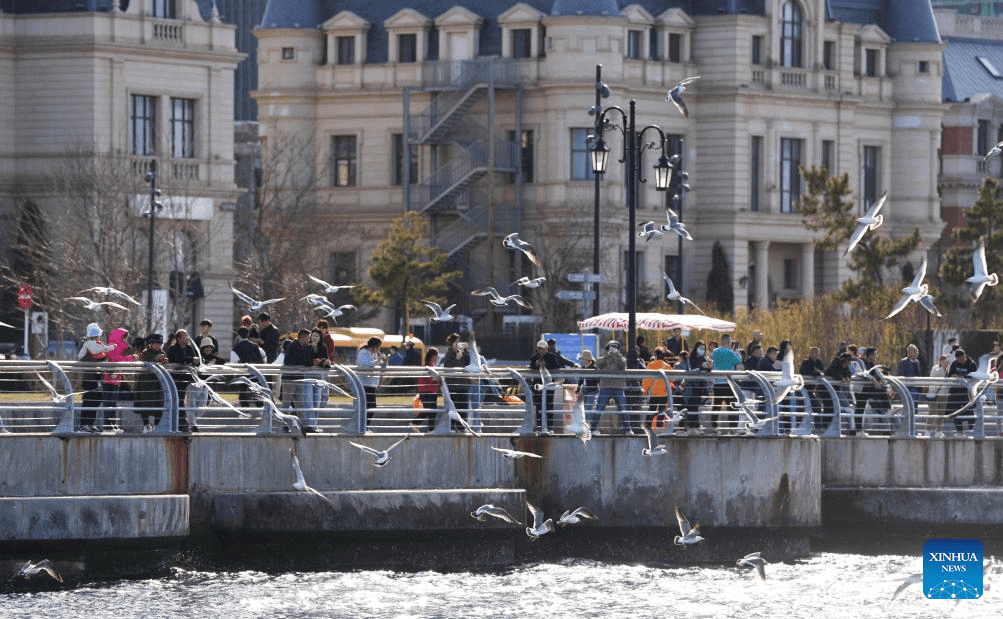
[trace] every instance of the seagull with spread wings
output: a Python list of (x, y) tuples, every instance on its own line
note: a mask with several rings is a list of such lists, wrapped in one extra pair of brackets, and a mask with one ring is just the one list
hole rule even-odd
[(488, 515), (521, 527), (523, 524), (513, 517), (508, 511), (501, 507), (498, 507), (492, 504), (486, 504), (479, 507), (475, 511), (470, 513), (471, 517), (481, 522), (486, 521)]
[(375, 467), (381, 468), (390, 462), (391, 458), (389, 454), (395, 448), (411, 438), (410, 433), (392, 444), (384, 450), (380, 450), (350, 441), (349, 443), (375, 458), (372, 464)]
[(308, 274), (309, 279), (322, 287), (322, 292), (325, 294), (333, 294), (345, 289), (350, 289), (355, 287), (355, 285), (337, 285), (331, 284), (314, 276)]
[(81, 291), (81, 294), (93, 292), (122, 299), (137, 306), (141, 303), (126, 293), (111, 287), (106, 287), (97, 286)]
[(861, 240), (866, 232), (878, 228), (883, 222), (883, 216), (878, 213), (886, 202), (887, 192), (886, 190), (879, 199), (870, 207), (865, 215), (857, 219), (858, 224), (850, 238), (849, 244), (843, 255), (848, 255), (856, 246)]
[(519, 239), (518, 233), (512, 233), (503, 238), (503, 246), (508, 249), (518, 250), (524, 253), (531, 263), (538, 267), (543, 266), (532, 245)]
[(246, 294), (234, 288), (230, 284), (230, 288), (233, 294), (242, 302), (247, 305), (249, 311), (256, 312), (268, 305), (276, 303), (285, 299), (285, 297), (259, 301), (252, 298)]
[(648, 221), (641, 224), (642, 230), (638, 233), (638, 237), (644, 238), (646, 242), (655, 239), (661, 239), (664, 235), (664, 233), (654, 221)]
[(689, 521), (682, 513), (677, 505), (674, 510), (680, 532), (680, 534), (674, 537), (673, 543), (677, 545), (687, 545), (697, 543), (705, 539), (699, 533), (699, 524), (691, 526)]
[(524, 276), (518, 279), (512, 283), (512, 286), (522, 286), (528, 288), (538, 288), (546, 281), (546, 277), (529, 278)]
[(999, 282), (999, 278), (997, 273), (987, 273), (988, 270), (985, 252), (985, 241), (984, 237), (980, 237), (976, 248), (973, 254), (973, 261), (974, 275), (965, 280), (971, 284), (972, 302), (976, 302), (980, 297), (986, 286), (996, 286)]
[(689, 84), (700, 78), (700, 76), (691, 76), (683, 79), (670, 89), (666, 93), (665, 101), (671, 101), (679, 112), (685, 117), (688, 117), (688, 109), (682, 97), (683, 93), (685, 93)]
[(291, 448), (288, 450), (292, 457), (292, 461), (296, 479), (293, 484), (293, 488), (301, 492), (308, 492), (322, 499), (330, 505), (335, 506), (332, 500), (317, 490), (307, 485), (304, 475), (299, 462), (298, 458)]
[(64, 300), (71, 300), (80, 302), (84, 305), (84, 309), (97, 310), (103, 307), (110, 307), (128, 311), (128, 308), (123, 306), (122, 305), (112, 301), (103, 301), (99, 302), (85, 297), (69, 297)]
[(663, 278), (667, 284), (669, 291), (666, 297), (667, 300), (672, 301), (676, 301), (693, 306), (698, 311), (702, 314), (704, 314), (703, 310), (688, 298), (682, 296), (680, 292), (675, 287), (671, 279), (663, 271)]
[(427, 300), (420, 300), (420, 302), (430, 309), (435, 315), (429, 319), (433, 322), (441, 322), (453, 320), (452, 310), (456, 307), (456, 304), (452, 304), (443, 309), (441, 305), (433, 301)]
[(470, 294), (476, 296), (491, 296), (490, 302), (497, 307), (503, 307), (513, 302), (527, 309), (532, 310), (532, 305), (528, 302), (520, 295), (515, 294), (502, 297), (494, 287), (489, 286), (484, 288), (471, 291)]
[(934, 307), (932, 302), (933, 298), (928, 292), (928, 285), (922, 282), (926, 275), (927, 267), (927, 259), (925, 255), (920, 267), (917, 271), (910, 285), (902, 288), (902, 296), (885, 319), (891, 318), (900, 312), (911, 302), (918, 302), (929, 312), (937, 316), (941, 316), (940, 312)]
[(693, 240), (693, 238), (687, 229), (685, 225), (680, 219), (677, 213), (672, 208), (666, 208), (666, 214), (667, 224), (660, 226), (660, 230), (667, 232), (671, 232), (686, 240)]

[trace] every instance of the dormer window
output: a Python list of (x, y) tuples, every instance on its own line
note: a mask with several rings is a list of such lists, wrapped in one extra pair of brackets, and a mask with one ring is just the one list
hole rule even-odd
[(428, 49), (429, 31), (433, 21), (413, 9), (402, 9), (383, 22), (388, 34), (388, 61), (407, 64), (421, 62), (426, 59), (425, 51)]
[(658, 34), (658, 38), (661, 42), (660, 46), (664, 51), (663, 60), (672, 63), (687, 63), (691, 60), (689, 50), (692, 32), (695, 28), (695, 22), (685, 12), (678, 8), (672, 8), (665, 11), (651, 22)]
[(350, 11), (341, 11), (325, 22), (322, 27), (325, 34), (327, 43), (326, 54), (327, 62), (343, 66), (365, 63), (365, 43), (370, 23)]
[(514, 29), (510, 31), (511, 37), (511, 57), (518, 59), (532, 58), (532, 29)]
[(417, 61), (417, 35), (413, 33), (397, 34), (397, 51), (398, 49), (397, 61), (401, 63), (413, 63)]
[(507, 58), (524, 59), (536, 58), (542, 56), (542, 31), (541, 24), (544, 14), (525, 3), (518, 3), (498, 16), (498, 22), (502, 29), (502, 56)]

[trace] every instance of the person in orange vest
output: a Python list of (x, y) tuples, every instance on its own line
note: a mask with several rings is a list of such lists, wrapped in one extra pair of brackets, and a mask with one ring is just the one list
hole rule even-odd
[[(659, 412), (664, 410), (668, 403), (667, 392), (665, 382), (661, 377), (649, 377), (642, 382), (642, 390), (648, 399), (649, 413), (645, 420), (645, 424), (655, 429), (652, 425), (657, 418)], [(645, 368), (649, 370), (670, 370), (674, 365), (669, 361), (676, 358), (670, 356), (662, 346), (655, 347), (654, 357)], [(674, 388), (675, 384), (670, 381), (670, 388)]]

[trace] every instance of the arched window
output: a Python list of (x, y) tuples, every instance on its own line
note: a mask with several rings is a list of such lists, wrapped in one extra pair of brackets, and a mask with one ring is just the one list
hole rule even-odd
[(782, 29), (780, 55), (780, 64), (784, 67), (803, 67), (802, 12), (797, 3), (789, 0), (783, 4), (781, 12), (782, 22)]

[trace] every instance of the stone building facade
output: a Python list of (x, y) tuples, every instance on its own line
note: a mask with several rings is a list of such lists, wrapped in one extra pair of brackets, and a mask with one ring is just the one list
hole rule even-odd
[[(157, 187), (162, 193), (155, 223), (155, 326), (159, 331), (195, 326), (205, 316), (222, 326), (232, 323), (233, 305), (227, 282), (232, 276), (232, 206), (235, 200), (233, 132), (234, 71), (241, 58), (234, 45), (234, 27), (221, 23), (211, 0), (95, 0), (85, 3), (48, 0), (29, 3), (0, 2), (0, 87), (8, 95), (0, 113), (0, 205), (5, 221), (5, 250), (9, 255), (19, 204), (29, 199), (39, 206), (57, 252), (79, 248), (81, 261), (97, 260), (87, 249), (89, 237), (98, 252), (109, 252), (104, 235), (110, 225), (141, 231), (131, 238), (116, 236), (122, 273), (132, 273), (131, 281), (107, 281), (97, 272), (90, 281), (73, 282), (78, 286), (111, 285), (142, 299), (146, 289), (148, 237), (145, 213), (150, 209), (150, 187), (144, 177), (155, 161), (158, 169)], [(69, 321), (105, 320), (129, 326), (136, 335), (145, 329), (142, 309), (123, 314), (66, 313)], [(108, 178), (67, 179), (66, 170), (100, 170)], [(130, 220), (103, 219), (115, 200)], [(89, 211), (85, 216), (68, 210), (74, 201)]]
[[(680, 151), (693, 191), (685, 195), (682, 216), (696, 240), (680, 245), (670, 237), (637, 246), (640, 287), (662, 291), (662, 272), (683, 273), (677, 284), (689, 298), (705, 298), (713, 244), (723, 245), (736, 306), (766, 307), (779, 298), (803, 298), (834, 288), (851, 275), (840, 256), (817, 252), (793, 205), (803, 189), (797, 166), (826, 166), (834, 173), (847, 172), (862, 211), (887, 189), (886, 234), (906, 234), (919, 227), (925, 250), (939, 237), (942, 225), (937, 187), (943, 48), (928, 1), (738, 0), (716, 3), (667, 0), (630, 3), (615, 0), (429, 1), (402, 8), (400, 3), (376, 0), (347, 8), (333, 0), (270, 0), (259, 30), (259, 89), (255, 94), (263, 134), (289, 132), (318, 136), (318, 165), (328, 169), (332, 221), (358, 222), (368, 233), (327, 237), (332, 266), (363, 280), (369, 254), (384, 237), (389, 220), (411, 209), (431, 214), (437, 242), (467, 274), (463, 286), (493, 285), (504, 291), (526, 268), (501, 247), (501, 237), (515, 230), (546, 254), (577, 252), (582, 266), (591, 267), (594, 185), (587, 160), (596, 63), (612, 93), (602, 104), (623, 106), (636, 99), (638, 126), (657, 124)], [(627, 235), (623, 171), (615, 162), (601, 184), (601, 312), (623, 309)], [(637, 221), (663, 221), (665, 201), (647, 182), (639, 195)], [(685, 77), (701, 75), (686, 94), (688, 118), (664, 101), (666, 90)], [(460, 309), (478, 316), (492, 310), (456, 291)], [(605, 135), (617, 155), (620, 136)]]

